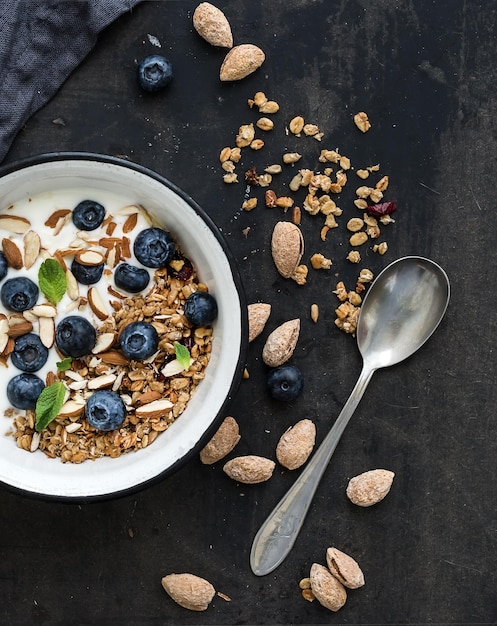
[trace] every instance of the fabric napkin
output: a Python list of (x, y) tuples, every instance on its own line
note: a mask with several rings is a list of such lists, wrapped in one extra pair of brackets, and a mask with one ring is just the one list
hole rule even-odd
[(87, 55), (95, 45), (99, 32), (121, 15), (138, 4), (143, 0), (0, 0), (0, 162), (2, 161), (16, 135), (31, 115), (44, 105), (56, 92), (69, 75)]

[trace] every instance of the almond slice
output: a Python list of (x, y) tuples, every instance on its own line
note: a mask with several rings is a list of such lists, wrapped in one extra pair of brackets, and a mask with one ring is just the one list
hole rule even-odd
[(99, 252), (95, 250), (84, 250), (79, 252), (74, 256), (77, 262), (83, 265), (90, 266), (94, 266), (101, 265), (105, 260), (103, 255)]
[(138, 218), (138, 213), (136, 212), (131, 214), (130, 214), (124, 223), (122, 228), (122, 232), (126, 234), (130, 232), (136, 227)]
[(109, 313), (103, 300), (101, 296), (96, 287), (92, 287), (88, 289), (88, 301), (92, 310), (99, 319), (103, 321), (109, 317)]
[(165, 416), (169, 409), (173, 408), (173, 404), (168, 400), (164, 399), (159, 399), (161, 400), (156, 400), (143, 405), (137, 408), (135, 412), (137, 417), (143, 418), (154, 419), (160, 418)]
[(166, 364), (161, 370), (161, 374), (166, 377), (173, 376), (180, 373), (184, 371), (185, 369), (176, 358)]
[(55, 323), (53, 317), (39, 317), (39, 333), (40, 339), (42, 343), (46, 348), (50, 349), (54, 345), (55, 339)]
[(156, 391), (150, 391), (143, 393), (138, 399), (138, 404), (142, 405), (147, 404), (160, 399), (161, 397), (160, 393)]
[[(8, 323), (8, 335), (14, 338), (31, 332), (33, 328), (33, 324), (27, 320), (21, 315), (13, 315), (9, 316)], [(0, 333), (2, 332), (1, 327), (1, 321), (0, 324)]]
[(26, 218), (18, 216), (12, 215), (8, 215), (2, 214), (0, 217), (0, 228), (14, 234), (23, 234), (30, 228), (31, 224)]
[(67, 216), (71, 213), (71, 209), (58, 209), (50, 215), (48, 219), (45, 221), (44, 225), (50, 228), (55, 228), (58, 224), (60, 219)]
[(108, 351), (99, 353), (99, 358), (105, 363), (115, 365), (129, 365), (129, 360), (120, 352), (116, 350), (110, 350)]
[(117, 334), (109, 331), (108, 333), (103, 333), (97, 336), (96, 344), (92, 350), (92, 354), (98, 354), (106, 351), (110, 349), (115, 342)]
[(31, 310), (33, 314), (40, 318), (44, 317), (45, 318), (54, 318), (57, 314), (57, 310), (55, 306), (48, 303), (44, 303), (39, 305), (35, 305)]
[(82, 415), (85, 409), (85, 405), (75, 401), (76, 400), (69, 400), (64, 403), (59, 412), (59, 416), (64, 417), (76, 417)]
[(79, 285), (76, 279), (70, 269), (66, 269), (66, 290), (67, 294), (71, 300), (75, 301), (79, 299)]
[(18, 270), (23, 267), (23, 263), (22, 254), (18, 246), (11, 240), (7, 238), (3, 238), (2, 243), (3, 252), (7, 260), (8, 265), (13, 268)]
[(117, 377), (116, 374), (105, 374), (107, 375), (102, 375), (92, 379), (88, 380), (88, 389), (92, 390), (96, 390), (112, 386)]
[(132, 214), (141, 212), (141, 208), (137, 205), (128, 205), (117, 210), (115, 213), (117, 215), (127, 216)]
[(7, 346), (9, 339), (8, 330), (9, 332), (9, 323), (6, 316), (4, 314), (0, 314), (0, 352), (4, 353), (4, 351)]
[(39, 255), (41, 247), (41, 241), (39, 236), (36, 232), (32, 230), (28, 230), (25, 234), (23, 239), (24, 249), (24, 265), (26, 269), (31, 268), (37, 259)]

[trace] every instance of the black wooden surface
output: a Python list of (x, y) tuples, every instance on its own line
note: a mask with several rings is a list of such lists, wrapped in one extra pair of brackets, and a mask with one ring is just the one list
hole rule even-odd
[[(250, 213), (240, 211), (246, 184), (223, 185), (218, 159), (220, 148), (232, 144), (238, 125), (258, 119), (245, 102), (260, 89), (280, 103), (275, 128), (261, 153), (246, 155), (243, 166), (277, 162), (285, 149), (302, 151), (302, 165), (317, 169), (320, 148), (339, 148), (358, 167), (378, 162), (391, 181), (387, 196), (398, 203), (396, 223), (384, 231), (390, 248), (384, 258), (364, 249), (364, 265), (377, 272), (389, 262), (408, 253), (428, 256), (443, 265), (452, 281), (452, 300), (444, 321), (426, 346), (406, 363), (376, 373), (328, 468), (296, 546), (283, 565), (267, 577), (257, 578), (249, 571), (249, 549), (258, 527), (297, 475), (278, 468), (269, 483), (246, 487), (227, 479), (220, 464), (207, 468), (196, 458), (173, 476), (137, 494), (117, 500), (84, 505), (39, 502), (1, 489), (0, 622), (11, 625), (294, 624), (492, 624), (497, 622), (496, 561), (497, 544), (495, 382), (495, 224), (497, 15), (495, 2), (473, 0), (442, 2), (427, 0), (237, 0), (221, 4), (231, 22), (236, 43), (251, 42), (263, 47), (268, 57), (261, 70), (237, 84), (220, 84), (217, 73), (224, 54), (201, 40), (190, 25), (195, 1), (145, 2), (102, 33), (98, 45), (48, 105), (30, 120), (15, 142), (5, 162), (47, 151), (78, 150), (123, 155), (168, 177), (202, 205), (224, 233), (238, 261), (249, 302), (268, 301), (274, 308), (265, 335), (279, 323), (300, 316), (303, 331), (293, 360), (305, 372), (305, 393), (288, 407), (269, 401), (264, 388), (265, 370), (260, 357), (264, 336), (252, 343), (246, 364), (251, 378), (243, 383), (230, 411), (240, 423), (242, 439), (235, 453), (273, 456), (278, 437), (291, 424), (307, 416), (316, 422), (319, 442), (346, 401), (362, 367), (354, 339), (334, 329), (336, 274), (350, 283), (359, 269), (343, 261), (347, 248), (344, 224), (320, 242), (321, 218), (302, 217), (308, 257), (319, 250), (335, 261), (330, 273), (310, 271), (308, 285), (301, 287), (278, 276), (270, 259), (269, 238), (274, 222), (290, 216), (264, 207), (259, 189), (259, 206)], [(367, 585), (350, 593), (346, 606), (337, 615), (302, 599), (298, 585), (314, 561), (322, 563), (329, 544), (353, 554), (363, 567)], [(231, 603), (217, 597), (205, 613), (192, 613), (175, 605), (160, 587), (161, 576), (183, 570), (203, 576), (231, 598)], [(397, 473), (390, 495), (376, 507), (361, 510), (348, 502), (344, 490), (351, 475), (382, 466)], [(171, 57), (177, 75), (167, 92), (153, 97), (140, 92), (135, 78), (137, 60), (156, 51)], [(285, 136), (285, 124), (299, 113), (326, 132), (322, 142)], [(366, 110), (374, 127), (364, 136), (353, 126), (352, 115)], [(355, 174), (340, 204), (352, 215)], [(318, 302), (321, 314), (317, 325), (309, 320), (309, 304)], [(288, 168), (274, 186), (282, 194), (290, 176)], [(159, 38), (161, 50), (151, 44), (148, 34)]]

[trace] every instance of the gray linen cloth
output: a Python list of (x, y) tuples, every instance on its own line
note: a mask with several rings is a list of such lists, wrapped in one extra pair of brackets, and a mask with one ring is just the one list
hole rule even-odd
[(119, 16), (130, 10), (143, 0), (0, 0), (0, 162), (2, 161), (16, 135), (30, 117), (52, 97), (70, 74), (94, 47), (99, 33)]

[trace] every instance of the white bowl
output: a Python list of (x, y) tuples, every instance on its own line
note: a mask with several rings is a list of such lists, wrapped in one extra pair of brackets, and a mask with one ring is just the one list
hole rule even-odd
[(35, 194), (84, 186), (92, 190), (92, 196), (98, 198), (98, 191), (118, 193), (127, 197), (129, 202), (143, 205), (158, 223), (171, 232), (183, 251), (192, 261), (201, 279), (216, 298), (219, 312), (215, 322), (211, 358), (207, 367), (205, 380), (201, 382), (183, 414), (147, 448), (124, 454), (118, 458), (103, 458), (78, 464), (63, 463), (58, 459), (50, 459), (40, 451), (30, 453), (18, 448), (13, 437), (6, 435), (7, 418), (0, 415), (0, 480), (5, 486), (29, 494), (58, 499), (87, 500), (126, 494), (170, 473), (198, 451), (218, 425), (241, 379), (247, 345), (247, 325), (246, 304), (239, 275), (226, 243), (217, 228), (201, 208), (188, 196), (158, 174), (132, 163), (117, 158), (85, 153), (56, 153), (34, 157), (0, 169), (0, 211), (15, 202)]

